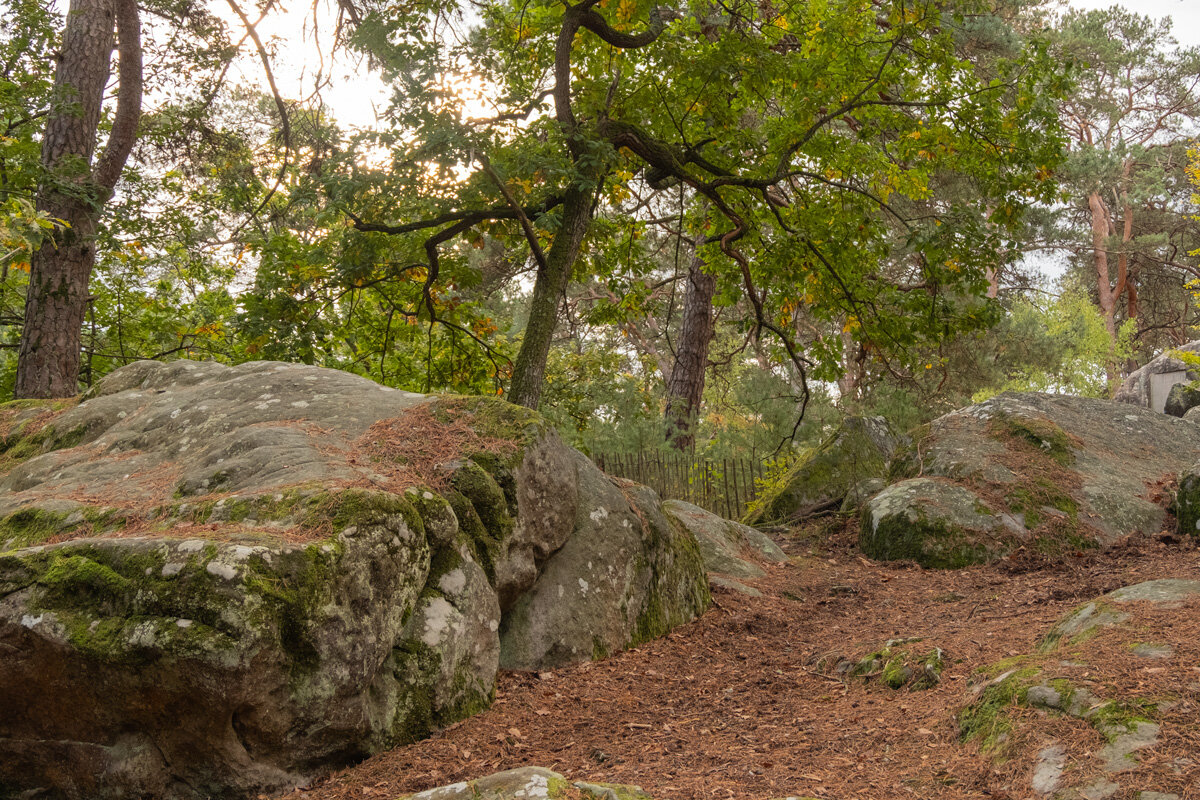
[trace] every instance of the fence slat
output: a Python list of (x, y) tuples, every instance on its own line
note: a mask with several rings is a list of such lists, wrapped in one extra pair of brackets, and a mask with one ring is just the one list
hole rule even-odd
[(652, 488), (664, 499), (678, 499), (687, 501), (730, 519), (740, 519), (748, 506), (758, 497), (758, 482), (763, 473), (763, 466), (755, 458), (724, 457), (716, 461), (697, 457), (696, 453), (662, 452), (595, 452), (592, 457), (593, 463), (607, 474), (644, 484)]

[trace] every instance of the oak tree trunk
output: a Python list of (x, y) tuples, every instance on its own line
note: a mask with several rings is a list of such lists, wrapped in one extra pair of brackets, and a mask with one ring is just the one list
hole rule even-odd
[(510, 402), (536, 409), (539, 403), (543, 385), (547, 360), (558, 318), (558, 311), (575, 263), (592, 220), (594, 207), (591, 195), (576, 185), (567, 190), (563, 205), (563, 220), (547, 254), (545, 268), (539, 271), (535, 281), (528, 320), (521, 346), (515, 360), (508, 398)]
[[(42, 139), (43, 176), (38, 192), (38, 209), (65, 224), (33, 254), (14, 396), (21, 398), (72, 397), (78, 390), (81, 331), (88, 299), (88, 285), (95, 258), (96, 225), (135, 140), (142, 93), (140, 23), (135, 0), (71, 0), (55, 80), (52, 111), (48, 117)], [(104, 90), (110, 75), (115, 28), (118, 32), (120, 45), (118, 104), (106, 149), (93, 169)]]

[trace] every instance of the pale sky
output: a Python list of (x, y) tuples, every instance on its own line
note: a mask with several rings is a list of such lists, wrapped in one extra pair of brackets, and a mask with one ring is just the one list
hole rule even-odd
[(1138, 0), (1134, 2), (1126, 0), (1069, 0), (1069, 5), (1075, 8), (1090, 9), (1105, 8), (1118, 5), (1140, 14), (1158, 19), (1169, 15), (1174, 21), (1173, 35), (1184, 45), (1200, 46), (1200, 3), (1195, 0)]

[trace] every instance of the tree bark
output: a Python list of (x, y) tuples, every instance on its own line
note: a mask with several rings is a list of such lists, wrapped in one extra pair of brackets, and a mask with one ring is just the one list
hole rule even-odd
[(592, 221), (594, 205), (591, 195), (575, 184), (566, 193), (563, 205), (563, 221), (546, 256), (546, 267), (539, 271), (535, 281), (524, 338), (515, 360), (508, 400), (513, 403), (536, 409), (539, 403), (544, 381), (547, 360), (558, 318), (558, 311), (575, 262), (581, 250), (583, 241)]
[[(55, 79), (54, 104), (42, 137), (43, 178), (38, 191), (38, 209), (66, 224), (33, 254), (18, 361), (15, 396), (19, 398), (46, 398), (74, 396), (78, 390), (81, 332), (88, 300), (88, 285), (95, 258), (95, 233), (99, 218), (136, 139), (142, 92), (142, 57), (137, 0), (71, 0)], [(105, 86), (110, 76), (115, 26), (118, 33), (120, 62), (118, 105), (106, 148), (93, 170), (92, 161), (95, 152)]]
[(1116, 287), (1112, 284), (1108, 259), (1107, 240), (1112, 230), (1111, 215), (1099, 192), (1093, 191), (1088, 198), (1091, 217), (1093, 258), (1096, 276), (1097, 298), (1110, 344), (1110, 353), (1106, 369), (1107, 376), (1111, 385), (1119, 376), (1119, 367), (1116, 361), (1117, 332), (1116, 317), (1117, 301), (1125, 290), (1126, 276), (1126, 264), (1123, 254), (1118, 257), (1118, 273)]
[(712, 302), (716, 286), (716, 278), (705, 271), (705, 261), (697, 253), (689, 265), (681, 329), (667, 387), (667, 400), (665, 415), (668, 442), (676, 449), (682, 452), (690, 450), (694, 443), (695, 425), (705, 385), (709, 349), (714, 330)]

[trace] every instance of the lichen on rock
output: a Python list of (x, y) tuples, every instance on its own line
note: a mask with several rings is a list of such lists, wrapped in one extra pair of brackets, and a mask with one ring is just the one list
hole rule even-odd
[[(536, 413), (493, 398), (426, 397), (383, 387), (361, 377), (313, 367), (263, 362), (231, 367), (182, 361), (168, 364), (140, 362), (107, 375), (80, 405), (21, 403), (0, 408), (0, 650), (0, 708), (16, 710), (0, 717), (0, 796), (30, 792), (93, 797), (153, 796), (174, 800), (235, 796), (293, 787), (313, 775), (400, 742), (408, 742), (489, 706), (507, 620), (535, 598), (549, 598), (565, 625), (546, 633), (523, 664), (533, 668), (588, 658), (635, 644), (697, 616), (709, 600), (696, 540), (665, 520), (657, 497), (643, 487), (618, 487), (559, 439)], [(578, 587), (569, 597), (555, 596), (558, 585)]]
[[(1022, 547), (1051, 558), (1091, 548), (1104, 547), (1131, 533), (1158, 533), (1165, 519), (1165, 510), (1146, 496), (1147, 485), (1173, 477), (1193, 462), (1200, 443), (1200, 429), (1189, 423), (1124, 404), (1086, 398), (1030, 393), (1006, 393), (941, 417), (915, 432), (893, 460), (888, 474), (893, 484), (863, 504), (861, 544), (867, 554), (884, 559), (907, 558), (927, 566), (954, 567), (994, 560)], [(1185, 491), (1180, 503), (1187, 521), (1189, 496)]]

